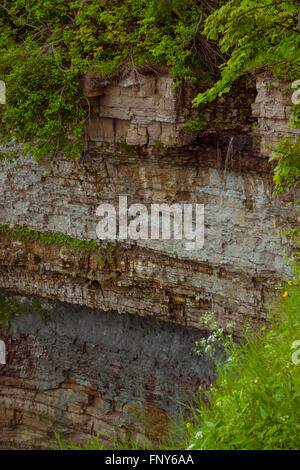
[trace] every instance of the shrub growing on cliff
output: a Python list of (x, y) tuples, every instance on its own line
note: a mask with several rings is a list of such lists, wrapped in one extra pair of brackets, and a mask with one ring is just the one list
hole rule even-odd
[[(294, 342), (300, 340), (300, 276), (296, 268), (295, 277), (282, 294), (281, 300), (277, 306), (278, 314), (270, 329), (263, 328), (260, 333), (246, 338), (243, 347), (232, 346), (230, 359), (219, 367), (217, 383), (206, 395), (210, 405), (208, 408), (202, 401), (194, 411), (194, 418), (191, 422), (191, 426), (185, 430), (188, 449), (246, 449), (250, 450), (257, 449), (299, 449), (300, 445), (300, 353), (292, 349)], [(299, 361), (295, 360), (299, 354)]]
[(276, 77), (292, 80), (298, 79), (300, 62), (299, 52), (300, 48), (300, 36), (298, 26), (298, 19), (299, 5), (292, 0), (275, 1), (271, 0), (230, 0), (212, 13), (206, 20), (205, 33), (209, 39), (218, 41), (223, 53), (230, 52), (232, 56), (221, 67), (222, 71), (220, 79), (209, 89), (195, 98), (194, 104), (213, 101), (219, 95), (228, 92), (237, 78), (260, 67), (266, 67), (272, 70)]
[[(137, 74), (141, 68), (147, 73), (157, 73), (156, 65), (167, 65), (178, 80), (194, 80), (201, 70), (202, 79), (211, 72), (215, 72), (222, 56), (214, 43), (204, 38), (201, 32), (204, 18), (211, 12), (211, 2), (204, 0), (77, 0), (70, 2), (62, 0), (43, 1), (39, 0), (7, 0), (0, 8), (0, 79), (6, 82), (7, 96), (7, 106), (0, 106), (0, 116), (2, 141), (16, 140), (21, 143), (25, 143), (24, 152), (30, 152), (38, 159), (47, 156), (53, 159), (59, 150), (63, 150), (67, 156), (79, 156), (83, 149), (85, 137), (85, 123), (88, 118), (88, 107), (79, 81), (87, 72), (102, 77), (113, 77), (128, 71)], [(11, 158), (16, 157), (18, 152), (12, 151), (7, 155)]]
[[(270, 70), (278, 79), (288, 80), (300, 89), (300, 57), (299, 52), (300, 48), (299, 17), (299, 3), (292, 0), (230, 0), (217, 9), (207, 18), (204, 32), (208, 39), (218, 41), (223, 53), (231, 52), (231, 57), (221, 67), (221, 78), (211, 87), (196, 97), (194, 101), (194, 106), (213, 101), (216, 97), (228, 92), (238, 78), (250, 72), (263, 68)], [(282, 192), (284, 183), (290, 183), (299, 178), (300, 158), (299, 139), (295, 142), (291, 139), (282, 139), (272, 155), (272, 159), (279, 161), (275, 173), (275, 181), (278, 192)], [(292, 107), (290, 118), (290, 126), (294, 128), (300, 127), (300, 100), (298, 99)], [(298, 96), (300, 95), (300, 91), (296, 91)]]

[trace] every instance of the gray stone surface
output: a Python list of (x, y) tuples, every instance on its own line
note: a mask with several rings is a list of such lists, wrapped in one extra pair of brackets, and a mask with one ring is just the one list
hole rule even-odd
[[(49, 446), (54, 431), (60, 431), (62, 439), (83, 438), (82, 433), (87, 437), (99, 434), (103, 440), (126, 431), (145, 432), (152, 439), (167, 433), (170, 423), (170, 416), (177, 417), (181, 403), (188, 399), (192, 400), (200, 385), (206, 388), (214, 378), (215, 368), (211, 359), (204, 355), (200, 357), (196, 354), (195, 342), (207, 335), (194, 328), (187, 328), (153, 319), (88, 309), (52, 301), (38, 300), (43, 313), (43, 319), (36, 313), (22, 313), (11, 321), (8, 331), (0, 337), (5, 339), (7, 350), (7, 365), (0, 372), (0, 449), (4, 446), (22, 448), (31, 445), (36, 448)], [(18, 417), (17, 421), (10, 418), (11, 412)], [(18, 297), (25, 305), (28, 300)]]

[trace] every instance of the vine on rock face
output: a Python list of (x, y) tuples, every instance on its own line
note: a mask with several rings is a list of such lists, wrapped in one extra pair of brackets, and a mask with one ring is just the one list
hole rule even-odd
[(11, 238), (26, 242), (33, 240), (40, 242), (45, 245), (50, 245), (55, 244), (55, 245), (63, 247), (67, 249), (70, 248), (75, 250), (79, 249), (84, 252), (85, 251), (91, 251), (95, 250), (97, 246), (97, 242), (94, 240), (91, 241), (78, 239), (58, 232), (54, 233), (46, 232), (40, 232), (29, 228), (24, 226), (14, 225), (13, 227), (7, 226), (9, 225), (0, 224), (0, 234), (5, 234)]
[(1, 141), (6, 144), (6, 150), (0, 153), (0, 158), (16, 159), (20, 150), (16, 143), (24, 144), (24, 154), (32, 153), (37, 160), (46, 156), (52, 160), (60, 150), (68, 157), (81, 155), (85, 141), (85, 124), (88, 117), (87, 104), (80, 82), (81, 78), (87, 73), (100, 77), (114, 77), (129, 71), (138, 75), (140, 68), (145, 72), (157, 73), (157, 66), (166, 64), (179, 82), (183, 80), (195, 80), (201, 70), (202, 81), (209, 80), (223, 58), (214, 42), (205, 39), (202, 33), (204, 20), (212, 10), (212, 2), (207, 0), (77, 0), (70, 2), (63, 0), (6, 0), (0, 7), (0, 79), (6, 83), (7, 105), (0, 107)]

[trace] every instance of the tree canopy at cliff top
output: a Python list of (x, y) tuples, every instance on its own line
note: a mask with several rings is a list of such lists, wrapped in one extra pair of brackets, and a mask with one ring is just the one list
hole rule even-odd
[(300, 4), (294, 1), (268, 0), (231, 0), (213, 12), (206, 22), (204, 32), (207, 38), (218, 42), (222, 52), (230, 52), (231, 58), (221, 65), (222, 75), (220, 80), (216, 82), (214, 86), (205, 93), (198, 96), (195, 100), (195, 104), (214, 100), (218, 94), (228, 91), (235, 80), (246, 72), (262, 67), (270, 67), (278, 78), (292, 80), (300, 77), (300, 36), (298, 26), (298, 16)]
[(296, 77), (299, 69), (299, 55), (300, 37), (297, 25), (299, 7), (293, 1), (251, 0), (214, 1), (210, 0), (80, 0), (71, 1), (59, 0), (6, 0), (0, 4), (0, 79), (6, 82), (7, 90), (7, 106), (0, 106), (1, 132), (2, 141), (14, 140), (25, 143), (24, 151), (33, 153), (37, 160), (46, 155), (53, 159), (59, 150), (63, 150), (67, 156), (80, 156), (84, 145), (86, 112), (80, 78), (85, 74), (92, 71), (100, 76), (111, 76), (140, 69), (149, 72), (158, 65), (167, 65), (179, 82), (201, 79), (209, 89), (195, 99), (194, 104), (213, 100), (217, 96), (229, 90), (236, 79), (254, 68), (265, 65), (271, 66), (278, 75), (291, 78)]

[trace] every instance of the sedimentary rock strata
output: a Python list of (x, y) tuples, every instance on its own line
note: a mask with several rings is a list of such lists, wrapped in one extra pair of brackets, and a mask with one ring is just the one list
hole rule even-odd
[[(16, 224), (44, 234), (59, 233), (83, 240), (98, 241), (94, 250), (73, 249), (56, 243), (46, 244), (33, 237), (16, 237), (7, 229), (0, 234), (0, 291), (5, 295), (34, 296), (50, 318), (45, 324), (33, 314), (16, 316), (1, 336), (7, 344), (7, 365), (1, 366), (0, 446), (5, 447), (47, 447), (55, 429), (79, 442), (98, 433), (104, 438), (116, 430), (147, 434), (152, 439), (168, 427), (169, 415), (175, 416), (186, 389), (196, 391), (200, 384), (207, 385), (214, 377), (214, 369), (207, 357), (198, 358), (195, 353), (195, 338), (206, 334), (201, 320), (206, 312), (214, 311), (221, 326), (233, 321), (235, 334), (240, 335), (246, 325), (256, 326), (267, 321), (278, 281), (287, 277), (289, 271), (284, 252), (290, 250), (288, 243), (279, 233), (295, 224), (294, 194), (273, 197), (272, 167), (264, 149), (265, 144), (274, 143), (287, 128), (291, 97), (270, 86), (270, 79), (265, 75), (258, 78), (258, 94), (255, 102), (252, 93), (239, 109), (233, 96), (220, 99), (214, 108), (207, 107), (203, 114), (208, 127), (196, 135), (185, 129), (185, 105), (192, 94), (191, 89), (173, 94), (171, 77), (143, 77), (139, 84), (127, 80), (90, 90), (89, 142), (82, 160), (72, 161), (59, 157), (54, 164), (22, 161), (19, 168), (2, 162), (0, 176), (0, 223), (8, 227)], [(189, 251), (182, 240), (116, 240), (112, 242), (97, 240), (96, 231), (97, 222), (96, 209), (102, 202), (117, 205), (121, 195), (128, 197), (128, 204), (139, 203), (150, 209), (152, 203), (205, 204), (205, 240), (203, 249)], [(251, 132), (254, 115), (259, 125)]]

